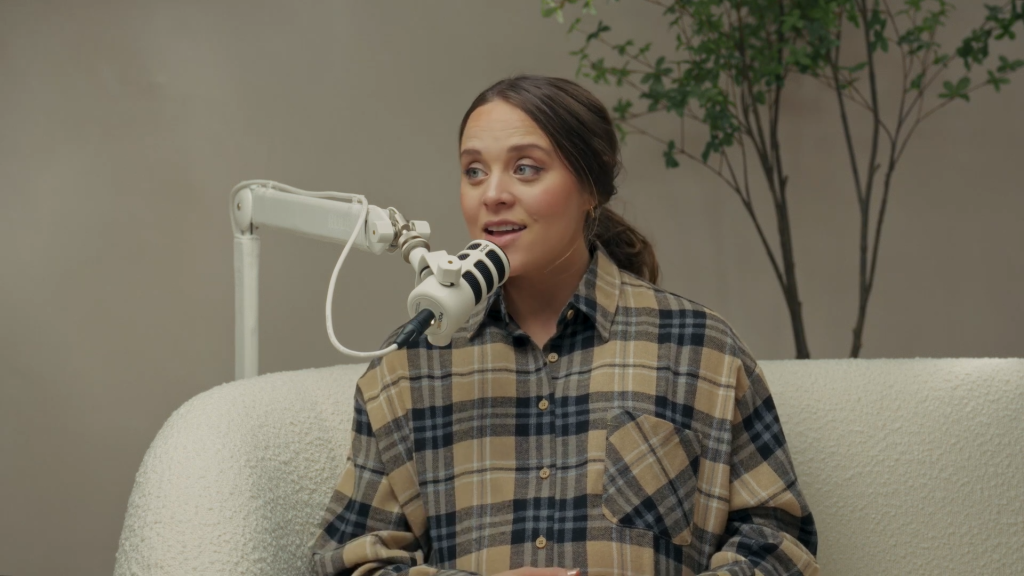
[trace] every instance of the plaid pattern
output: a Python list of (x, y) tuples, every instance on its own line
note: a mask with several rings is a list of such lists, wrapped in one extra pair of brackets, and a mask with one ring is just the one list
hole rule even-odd
[(357, 386), (352, 449), (313, 546), (313, 561), (320, 574), (441, 576), (497, 573), (522, 566), (580, 568), (585, 576), (770, 575), (817, 574), (815, 525), (797, 481), (778, 416), (760, 368), (725, 321), (707, 309), (620, 270), (599, 246), (576, 294), (560, 316), (554, 337), (540, 350), (506, 313), (499, 292), (478, 309), (448, 347), (433, 347), (424, 338), (371, 364)]

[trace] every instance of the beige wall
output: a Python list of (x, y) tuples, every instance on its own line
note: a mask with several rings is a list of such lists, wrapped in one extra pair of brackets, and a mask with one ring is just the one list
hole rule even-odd
[[(457, 206), (456, 129), (462, 113), (475, 94), (493, 80), (517, 71), (571, 76), (575, 68), (562, 27), (539, 17), (537, 2), (241, 2), (106, 2), (0, 2), (0, 574), (109, 573), (134, 473), (161, 423), (183, 401), (233, 377), (233, 299), (227, 193), (241, 179), (267, 177), (305, 188), (353, 191), (433, 224), (436, 247), (455, 250), (467, 240)], [(922, 128), (898, 174), (866, 336), (865, 356), (1019, 356), (1024, 346), (1023, 170), (1024, 77), (1004, 91), (949, 110)], [(624, 150), (627, 173), (622, 181), (624, 212), (656, 241), (665, 269), (664, 286), (724, 313), (761, 359), (790, 357), (793, 349), (783, 302), (748, 221), (733, 198), (697, 167), (665, 172), (656, 146), (635, 137)], [(803, 84), (787, 104), (786, 125), (798, 259), (812, 350), (819, 358), (845, 355), (854, 316), (856, 240), (853, 193), (830, 96)], [(347, 362), (330, 347), (323, 326), (322, 298), (339, 248), (265, 231), (262, 285), (262, 369), (276, 371)], [(341, 340), (354, 348), (371, 349), (402, 318), (409, 277), (400, 259), (354, 254), (339, 285), (335, 312)], [(602, 9), (618, 28), (641, 31), (657, 25), (650, 5), (629, 2)], [(958, 18), (976, 17), (981, 7), (961, 4)]]

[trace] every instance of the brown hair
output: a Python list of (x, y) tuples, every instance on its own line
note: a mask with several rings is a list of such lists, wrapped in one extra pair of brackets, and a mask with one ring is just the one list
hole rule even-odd
[(587, 235), (603, 247), (618, 267), (653, 283), (658, 282), (659, 268), (652, 244), (643, 235), (606, 205), (617, 192), (615, 181), (621, 169), (618, 141), (611, 117), (602, 102), (580, 85), (567, 79), (531, 75), (518, 75), (498, 82), (485, 90), (476, 98), (463, 117), (459, 132), (460, 143), (470, 115), (479, 107), (496, 100), (503, 101), (516, 107), (532, 119), (550, 140), (561, 158), (581, 185), (592, 194), (596, 202), (593, 217), (587, 217)]

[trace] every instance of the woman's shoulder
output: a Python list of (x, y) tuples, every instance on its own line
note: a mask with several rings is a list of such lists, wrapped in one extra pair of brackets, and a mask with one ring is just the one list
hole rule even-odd
[(694, 300), (667, 290), (626, 271), (622, 270), (618, 305), (622, 322), (657, 315), (659, 332), (676, 333), (681, 337), (691, 337), (698, 334), (709, 343), (716, 342), (715, 346), (731, 353), (738, 354), (746, 347), (732, 326), (723, 316), (714, 310)]
[(685, 317), (702, 317), (715, 324), (720, 324), (724, 327), (729, 327), (728, 323), (722, 316), (712, 309), (690, 298), (677, 294), (626, 271), (620, 270), (622, 288), (619, 294), (619, 306), (628, 309), (646, 310), (656, 309), (661, 316), (668, 317), (676, 316)]
[[(396, 386), (408, 381), (409, 371), (408, 347), (394, 350), (382, 356), (372, 359), (357, 384), (359, 390), (366, 399), (376, 398), (384, 394), (393, 393)], [(394, 343), (405, 324), (396, 327), (380, 344), (379, 349), (386, 348)], [(410, 342), (410, 348), (422, 344), (418, 341)], [(420, 338), (425, 341), (426, 336)]]

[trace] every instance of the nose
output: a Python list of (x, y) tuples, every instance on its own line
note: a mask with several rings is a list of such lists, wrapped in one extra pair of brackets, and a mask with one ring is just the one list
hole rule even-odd
[(484, 206), (491, 211), (496, 211), (510, 207), (515, 204), (515, 197), (509, 187), (507, 180), (500, 175), (494, 175), (486, 182), (484, 193), (482, 199)]

